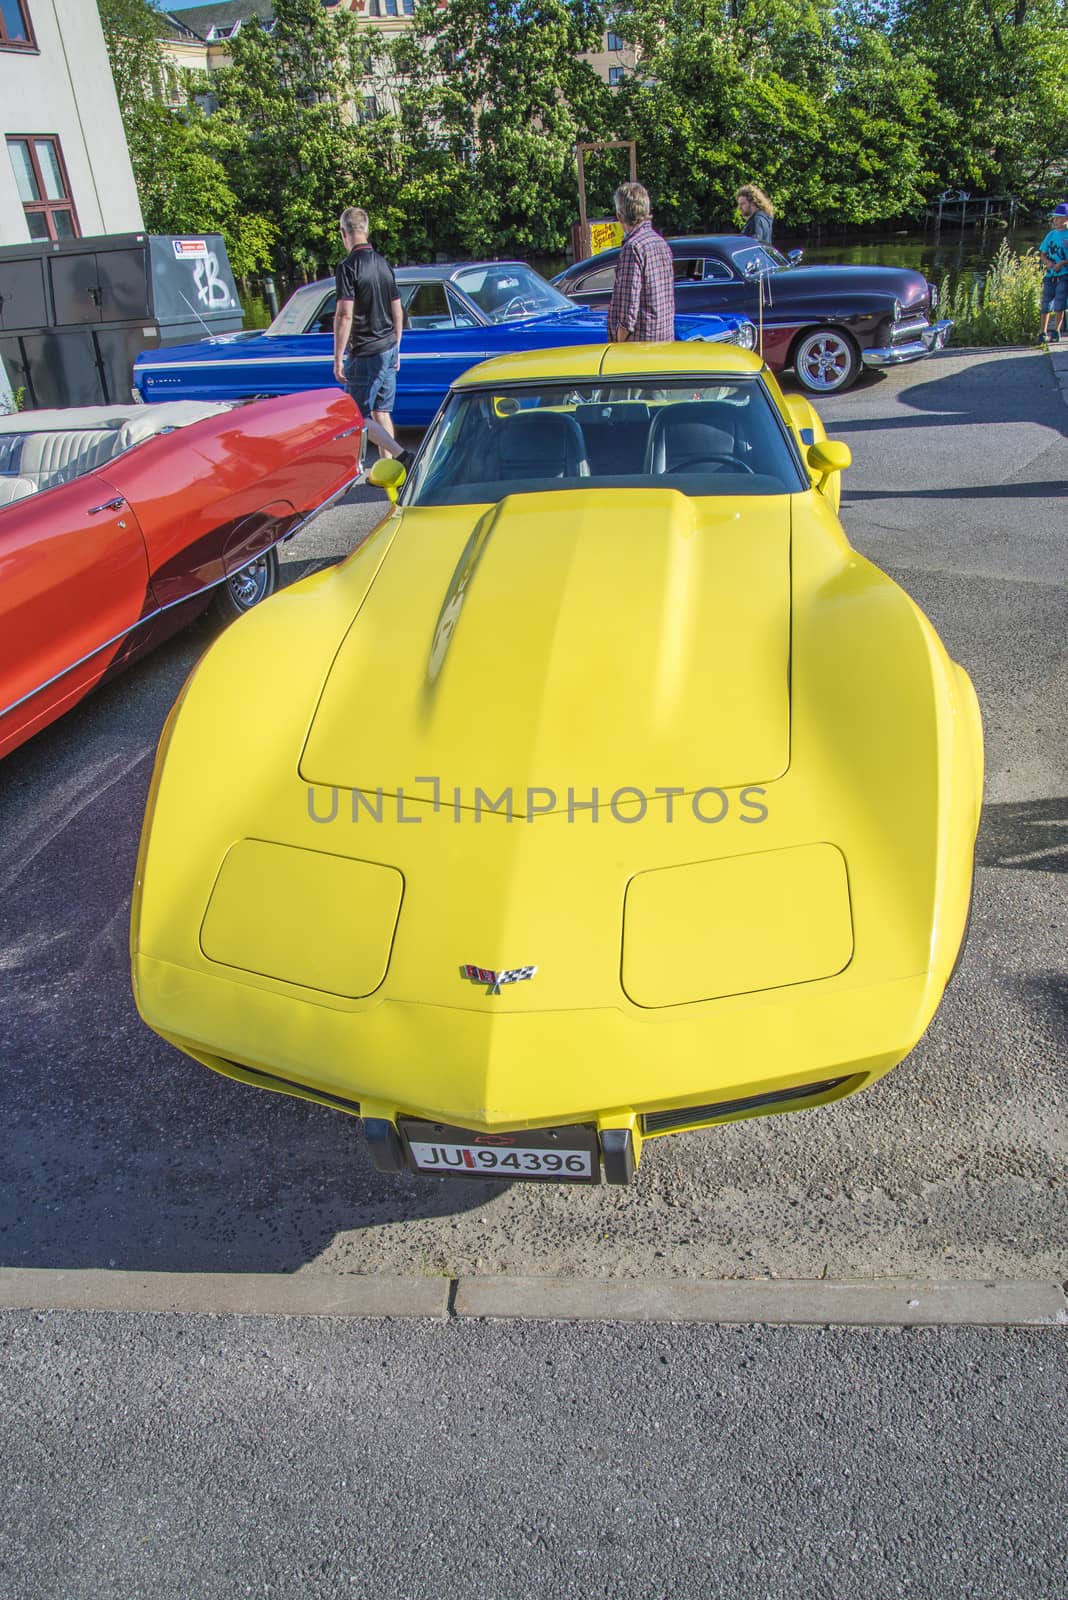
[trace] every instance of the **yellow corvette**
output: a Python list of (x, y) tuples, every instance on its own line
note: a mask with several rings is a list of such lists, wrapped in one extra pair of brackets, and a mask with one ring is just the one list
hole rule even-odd
[(848, 447), (830, 442), (807, 400), (784, 396), (756, 355), (719, 345), (580, 347), (500, 358), (470, 370), (454, 385), (410, 472), (384, 461), (371, 470), (394, 504), (350, 558), (291, 587), (229, 629), (199, 663), (166, 724), (148, 802), (132, 914), (133, 983), (145, 1022), (205, 1066), (245, 1083), (307, 1098), (359, 1116), (378, 1169), (577, 1182), (628, 1182), (647, 1139), (763, 1113), (827, 1104), (871, 1083), (907, 1055), (932, 1020), (965, 934), (982, 785), (982, 732), (974, 690), (911, 598), (849, 545), (835, 513)]

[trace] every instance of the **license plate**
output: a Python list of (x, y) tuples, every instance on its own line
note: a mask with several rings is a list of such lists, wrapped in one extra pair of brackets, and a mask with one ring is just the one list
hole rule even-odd
[(453, 1177), (600, 1183), (600, 1161), (596, 1129), (585, 1124), (550, 1129), (481, 1134), (462, 1128), (411, 1119), (400, 1119), (399, 1126), (411, 1166), (418, 1172)]

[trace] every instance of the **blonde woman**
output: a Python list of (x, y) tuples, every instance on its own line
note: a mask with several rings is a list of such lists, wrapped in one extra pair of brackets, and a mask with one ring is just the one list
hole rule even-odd
[(743, 234), (766, 244), (771, 243), (772, 233), (772, 220), (775, 214), (774, 207), (764, 192), (755, 185), (749, 184), (741, 187), (736, 196), (736, 203), (744, 219)]

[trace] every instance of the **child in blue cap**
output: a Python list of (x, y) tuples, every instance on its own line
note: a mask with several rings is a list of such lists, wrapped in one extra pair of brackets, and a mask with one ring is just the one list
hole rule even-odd
[(1055, 207), (1050, 215), (1051, 228), (1038, 247), (1040, 255), (1047, 269), (1042, 284), (1041, 310), (1043, 317), (1041, 337), (1051, 343), (1059, 342), (1068, 300), (1068, 202), (1062, 202)]

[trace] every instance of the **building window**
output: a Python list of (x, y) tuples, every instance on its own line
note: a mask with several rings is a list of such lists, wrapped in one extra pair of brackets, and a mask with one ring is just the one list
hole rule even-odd
[(36, 49), (36, 43), (30, 21), (26, 0), (0, 0), (0, 48), (11, 49)]
[(606, 50), (617, 52), (624, 50), (624, 41), (617, 33), (609, 31), (607, 35)]
[(620, 86), (624, 80), (624, 71), (622, 67), (610, 67), (608, 73), (608, 81), (610, 86)]
[(398, 0), (384, 0), (384, 8), (386, 16), (398, 16)]
[(379, 116), (377, 97), (373, 94), (368, 94), (363, 96), (363, 103), (362, 120), (367, 121), (375, 120)]
[(58, 139), (53, 136), (24, 136), (7, 138), (8, 149), (31, 239), (55, 241), (79, 237), (80, 233)]
[(415, 0), (403, 0), (403, 11), (404, 15), (413, 16), (415, 9)]
[(381, 13), (380, 6), (380, 0), (367, 0), (367, 15), (378, 17)]

